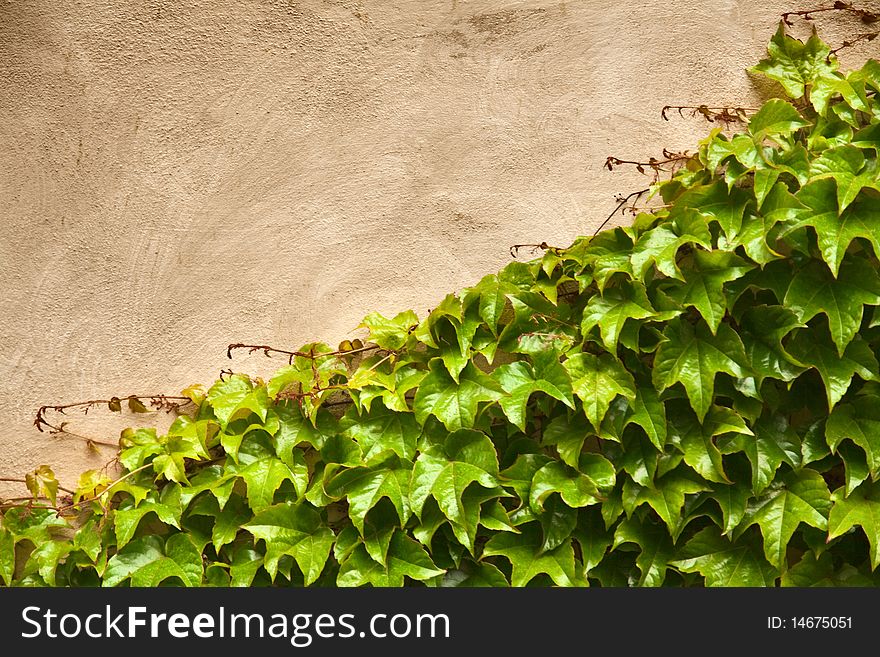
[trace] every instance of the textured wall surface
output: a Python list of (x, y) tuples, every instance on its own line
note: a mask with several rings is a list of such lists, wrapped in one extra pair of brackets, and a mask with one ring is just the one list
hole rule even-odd
[[(474, 282), (509, 261), (508, 246), (520, 242), (566, 243), (597, 226), (614, 206), (613, 195), (646, 186), (637, 172), (602, 170), (607, 155), (641, 160), (668, 148), (692, 148), (711, 126), (698, 119), (660, 120), (660, 108), (667, 103), (752, 104), (762, 91), (743, 69), (759, 60), (783, 10), (801, 8), (780, 0), (514, 1), (472, 0), (243, 0), (229, 3), (189, 0), (0, 0), (0, 424), (3, 430), (0, 476), (19, 476), (41, 463), (51, 463), (69, 485), (81, 470), (102, 465), (111, 454), (93, 454), (82, 441), (40, 434), (30, 425), (38, 405), (133, 393), (175, 393), (193, 382), (211, 383), (227, 361), (224, 346), (239, 341), (294, 347), (315, 339), (338, 343), (373, 309), (389, 315), (410, 307), (422, 315), (446, 293)], [(133, 419), (99, 411), (69, 418), (75, 430), (112, 441)], [(262, 374), (284, 363), (242, 354), (234, 368)], [(828, 19), (822, 35), (838, 44), (853, 21)], [(870, 45), (849, 52), (843, 61), (863, 59)], [(0, 483), (0, 493), (22, 488)]]

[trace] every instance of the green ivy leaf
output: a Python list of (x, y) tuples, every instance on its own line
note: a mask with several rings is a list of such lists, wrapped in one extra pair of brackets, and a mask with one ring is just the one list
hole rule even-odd
[(254, 512), (259, 512), (273, 505), (276, 492), (284, 481), (289, 481), (293, 484), (298, 498), (304, 496), (308, 483), (308, 468), (300, 453), (296, 453), (299, 459), (295, 461), (293, 469), (276, 457), (271, 456), (255, 460), (245, 465), (237, 466), (231, 464), (226, 468), (229, 472), (242, 478), (246, 482), (248, 502)]
[(840, 212), (834, 190), (835, 182), (828, 179), (819, 179), (810, 182), (799, 190), (797, 197), (806, 207), (798, 221), (789, 224), (781, 235), (783, 237), (804, 226), (811, 226), (815, 229), (822, 256), (834, 275), (837, 276), (840, 264), (852, 241), (857, 238), (867, 239), (872, 245), (875, 253), (880, 253), (880, 210), (874, 202), (869, 199), (856, 201)]
[(241, 544), (235, 549), (230, 567), (230, 586), (235, 587), (246, 587), (251, 586), (256, 575), (263, 566), (264, 560), (264, 555), (251, 547)]
[(874, 586), (873, 581), (863, 575), (851, 565), (847, 564), (836, 570), (831, 552), (824, 552), (818, 556), (812, 551), (808, 551), (803, 556), (800, 561), (782, 575), (781, 586), (786, 587), (837, 587)]
[(686, 244), (700, 245), (711, 251), (711, 235), (705, 221), (696, 210), (686, 210), (681, 215), (675, 230), (666, 225), (660, 225), (643, 234), (633, 248), (631, 258), (632, 270), (643, 279), (652, 262), (667, 277), (682, 279), (682, 275), (676, 263), (677, 255), (680, 247)]
[(168, 487), (160, 500), (147, 500), (136, 506), (127, 508), (120, 508), (115, 512), (114, 520), (117, 548), (123, 548), (132, 538), (141, 520), (148, 514), (153, 513), (161, 522), (174, 527), (180, 529), (179, 523), (182, 510), (180, 504), (180, 487)]
[(680, 414), (673, 423), (675, 430), (672, 441), (683, 453), (685, 462), (705, 479), (712, 482), (725, 483), (729, 481), (724, 471), (721, 453), (716, 445), (716, 436), (729, 433), (744, 434), (752, 438), (753, 434), (738, 413), (723, 407), (712, 405), (701, 423), (684, 413)]
[(862, 189), (868, 188), (880, 191), (880, 182), (876, 168), (876, 160), (867, 160), (861, 150), (855, 146), (849, 144), (826, 150), (811, 164), (811, 175), (814, 180), (830, 179), (835, 182), (837, 189), (837, 196), (838, 212), (842, 213), (856, 198)]
[(867, 480), (870, 475), (870, 469), (864, 451), (855, 445), (846, 442), (838, 446), (837, 451), (843, 461), (845, 470), (845, 495), (849, 496), (857, 487)]
[(592, 268), (592, 276), (595, 280), (600, 292), (604, 290), (605, 286), (614, 274), (621, 273), (630, 278), (634, 276), (631, 260), (633, 241), (626, 231), (621, 228), (616, 228), (608, 231), (604, 231), (590, 238), (584, 253), (585, 264)]
[(557, 586), (574, 586), (583, 585), (585, 581), (577, 572), (571, 540), (567, 540), (553, 550), (540, 552), (543, 541), (540, 529), (535, 522), (522, 527), (522, 534), (499, 533), (492, 537), (485, 545), (482, 558), (497, 556), (502, 556), (508, 559), (512, 566), (511, 585), (515, 587), (523, 587), (538, 575), (547, 574)]
[(758, 524), (764, 538), (764, 552), (768, 561), (780, 570), (786, 570), (786, 552), (790, 539), (799, 525), (804, 523), (822, 530), (827, 529), (827, 516), (831, 503), (827, 486), (819, 473), (810, 469), (802, 469), (788, 474), (769, 488), (767, 493), (752, 508), (748, 509), (738, 530), (740, 534), (753, 524)]
[(542, 511), (544, 502), (551, 493), (558, 493), (566, 504), (573, 508), (584, 507), (597, 503), (602, 496), (599, 489), (610, 489), (615, 481), (614, 466), (600, 455), (582, 455), (592, 461), (590, 471), (595, 478), (589, 476), (559, 462), (551, 462), (542, 467), (534, 474), (529, 493), (529, 504), (536, 513)]
[(495, 380), (483, 373), (470, 362), (461, 372), (458, 384), (448, 373), (440, 360), (435, 359), (430, 362), (430, 373), (423, 379), (414, 399), (413, 408), (417, 422), (423, 426), (429, 415), (434, 415), (451, 431), (474, 426), (479, 402), (498, 401), (504, 394), (503, 389)]
[(203, 574), (202, 554), (186, 533), (179, 533), (171, 536), (165, 542), (161, 537), (153, 535), (141, 537), (130, 542), (109, 560), (103, 575), (102, 586), (113, 587), (129, 579), (133, 587), (154, 587), (169, 578), (178, 578), (185, 586), (192, 587), (200, 586)]
[(56, 541), (46, 542), (36, 547), (29, 556), (23, 571), (24, 576), (36, 573), (51, 587), (56, 587), (56, 573), (59, 565), (63, 563), (73, 549), (72, 543), (68, 541)]
[(302, 444), (309, 445), (319, 450), (323, 447), (328, 435), (335, 432), (335, 420), (320, 412), (316, 416), (316, 424), (312, 424), (311, 420), (304, 415), (301, 408), (298, 404), (285, 401), (272, 407), (279, 419), (279, 429), (274, 435), (275, 450), (278, 457), (289, 467), (294, 468), (295, 464), (293, 455), (296, 447)]
[(406, 342), (409, 334), (420, 322), (417, 316), (411, 309), (397, 314), (393, 319), (386, 318), (377, 312), (370, 313), (364, 318), (358, 328), (364, 327), (369, 330), (369, 340), (383, 349), (394, 351), (401, 349)]
[(800, 98), (804, 95), (806, 86), (812, 84), (824, 77), (832, 75), (837, 67), (835, 58), (829, 64), (830, 48), (820, 40), (815, 31), (806, 43), (800, 41), (786, 35), (784, 23), (780, 22), (778, 30), (768, 45), (768, 57), (750, 70), (763, 74), (781, 84), (787, 94), (792, 98)]
[(784, 417), (778, 416), (772, 419), (762, 418), (754, 425), (754, 436), (750, 438), (743, 438), (740, 442), (746, 455), (749, 459), (752, 469), (752, 492), (756, 495), (760, 495), (774, 479), (777, 471), (782, 464), (786, 463), (795, 468), (799, 463), (799, 445)]
[(782, 342), (795, 328), (804, 326), (793, 310), (780, 306), (755, 305), (748, 308), (740, 319), (741, 334), (747, 358), (756, 376), (758, 386), (767, 377), (788, 382), (796, 378), (807, 368), (797, 362), (785, 349)]
[(636, 395), (630, 405), (631, 413), (627, 418), (627, 424), (632, 423), (642, 427), (652, 443), (659, 451), (663, 451), (667, 436), (667, 419), (664, 405), (660, 400), (658, 393), (653, 387), (644, 385), (636, 385)]
[(807, 121), (803, 119), (797, 109), (787, 101), (780, 99), (771, 99), (763, 104), (757, 113), (752, 116), (748, 125), (748, 132), (757, 139), (781, 135), (785, 136), (810, 125)]
[[(675, 206), (675, 221), (682, 229), (686, 228), (694, 235), (700, 238), (696, 241), (709, 250), (712, 241), (705, 228), (705, 219), (714, 220), (729, 239), (734, 239), (741, 229), (744, 213), (749, 205), (753, 205), (751, 194), (738, 187), (730, 188), (721, 180), (709, 184), (692, 187), (683, 193), (677, 200)], [(732, 151), (748, 169), (762, 164), (753, 139), (742, 135), (733, 138)], [(684, 212), (678, 208), (685, 208)]]
[(15, 568), (15, 540), (13, 534), (0, 525), (0, 578), (7, 587), (12, 586)]
[(437, 568), (422, 546), (417, 542), (400, 531), (396, 531), (391, 538), (387, 554), (387, 564), (383, 566), (372, 559), (364, 546), (360, 544), (341, 565), (336, 582), (339, 587), (361, 586), (368, 584), (378, 587), (402, 587), (406, 577), (421, 582), (444, 574), (443, 570)]
[(845, 533), (856, 526), (861, 527), (867, 538), (870, 548), (870, 557), (872, 570), (876, 569), (880, 563), (880, 484), (873, 482), (863, 484), (846, 496), (843, 490), (839, 489), (832, 494), (832, 505), (828, 520), (828, 537), (829, 541)]
[(857, 374), (864, 380), (878, 380), (878, 363), (870, 346), (858, 336), (847, 345), (844, 355), (840, 356), (831, 342), (826, 328), (822, 333), (812, 329), (798, 330), (785, 348), (796, 361), (815, 368), (821, 376), (825, 386), (829, 409), (833, 409), (850, 387), (852, 377)]
[(230, 498), (229, 502), (214, 515), (214, 524), (211, 538), (212, 544), (218, 553), (223, 546), (233, 542), (242, 526), (253, 517), (253, 512), (247, 505), (242, 497), (236, 495)]
[(265, 551), (264, 565), (273, 581), (277, 573), (279, 561), (286, 555), (293, 557), (303, 574), (306, 586), (314, 582), (322, 572), (335, 539), (333, 532), (321, 522), (320, 515), (307, 505), (290, 502), (284, 502), (261, 510), (243, 528), (252, 534), (255, 540), (263, 540), (265, 544)]
[(708, 526), (693, 536), (677, 555), (678, 559), (671, 561), (670, 565), (685, 573), (698, 573), (704, 576), (706, 587), (769, 587), (774, 585), (778, 572), (766, 562), (758, 549), (744, 540), (733, 542), (720, 535), (718, 527)]
[[(507, 294), (516, 294), (520, 288), (516, 285), (506, 280), (504, 276), (491, 274), (486, 276), (475, 286), (471, 288), (465, 298), (465, 304), (469, 304), (469, 295), (478, 296), (478, 309), (480, 318), (486, 323), (495, 336), (498, 332), (498, 326), (508, 302)], [(529, 274), (522, 275), (522, 281), (527, 287), (535, 278)]]
[(206, 399), (213, 409), (215, 415), (223, 428), (235, 418), (251, 412), (257, 415), (261, 420), (265, 421), (268, 407), (268, 395), (264, 386), (254, 386), (249, 377), (239, 374), (234, 374), (224, 380), (219, 380), (209, 389)]
[(509, 421), (525, 432), (526, 428), (526, 409), (530, 396), (536, 392), (541, 392), (562, 402), (571, 409), (575, 407), (572, 395), (571, 382), (564, 369), (559, 368), (561, 376), (556, 376), (550, 381), (536, 375), (531, 365), (523, 361), (517, 361), (500, 366), (492, 373), (492, 377), (496, 380), (507, 395), (500, 400), (501, 407)]
[(700, 322), (695, 327), (679, 318), (670, 321), (663, 333), (663, 339), (655, 356), (652, 375), (655, 388), (661, 391), (679, 382), (684, 386), (692, 407), (701, 422), (713, 401), (715, 376), (721, 371), (737, 378), (747, 373), (745, 351), (739, 336), (726, 324), (721, 325), (714, 336), (706, 323)]
[(335, 498), (346, 497), (349, 504), (349, 515), (355, 527), (363, 534), (366, 515), (382, 498), (386, 498), (395, 506), (402, 527), (411, 514), (409, 500), (409, 481), (411, 472), (409, 468), (387, 465), (379, 468), (358, 467), (349, 469), (337, 475), (326, 484), (325, 489), (330, 496)]
[(635, 544), (639, 549), (639, 555), (636, 560), (636, 564), (641, 574), (638, 586), (655, 587), (662, 586), (665, 579), (668, 564), (673, 554), (673, 546), (668, 533), (664, 527), (647, 521), (640, 521), (633, 517), (621, 522), (616, 529), (612, 549), (628, 543)]
[(402, 459), (411, 460), (415, 457), (417, 439), (421, 432), (419, 425), (412, 413), (402, 413), (387, 409), (381, 400), (377, 400), (370, 411), (361, 413), (354, 407), (348, 410), (338, 425), (343, 434), (357, 442), (363, 453), (363, 460), (368, 463), (375, 458), (379, 458), (391, 451)]
[(825, 434), (828, 445), (832, 451), (838, 450), (842, 441), (848, 439), (863, 449), (865, 453), (872, 477), (880, 477), (880, 397), (873, 395), (856, 396), (851, 403), (847, 403), (836, 406), (828, 417), (825, 428)]
[(623, 509), (630, 516), (633, 510), (646, 502), (665, 522), (672, 536), (676, 536), (681, 527), (681, 511), (684, 504), (686, 495), (708, 490), (706, 485), (689, 476), (676, 472), (670, 472), (656, 479), (654, 488), (641, 487), (628, 479), (624, 480), (623, 492)]
[(709, 252), (697, 250), (693, 254), (693, 260), (684, 272), (684, 283), (669, 289), (669, 295), (680, 304), (696, 308), (708, 325), (714, 336), (727, 310), (723, 288), (725, 283), (735, 280), (755, 267), (734, 254), (718, 251)]
[(495, 566), (488, 562), (477, 563), (470, 562), (462, 564), (458, 570), (448, 570), (440, 586), (447, 587), (508, 587), (509, 583), (503, 573)]
[(621, 363), (608, 353), (597, 355), (586, 353), (577, 353), (565, 360), (563, 364), (572, 379), (574, 392), (583, 402), (584, 412), (594, 428), (599, 427), (611, 403), (618, 394), (631, 399), (636, 395), (635, 384), (632, 376)]
[(583, 312), (581, 331), (585, 335), (595, 326), (599, 327), (602, 340), (606, 348), (612, 352), (616, 351), (618, 339), (627, 320), (631, 319), (638, 320), (650, 318), (657, 320), (667, 320), (680, 313), (674, 310), (656, 311), (651, 304), (644, 286), (637, 283), (629, 285), (608, 289), (603, 293), (592, 296)]
[(713, 487), (711, 496), (718, 504), (722, 512), (722, 525), (723, 535), (730, 535), (739, 524), (744, 516), (747, 508), (747, 504), (752, 495), (752, 487), (741, 482), (736, 482), (729, 484), (717, 484)]

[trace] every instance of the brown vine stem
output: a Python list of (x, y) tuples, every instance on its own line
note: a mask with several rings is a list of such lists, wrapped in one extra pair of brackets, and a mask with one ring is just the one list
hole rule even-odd
[[(0, 482), (19, 483), (27, 485), (27, 482), (25, 479), (6, 477), (0, 477)], [(72, 494), (75, 492), (58, 484), (58, 489), (68, 493)]]
[(561, 247), (549, 246), (546, 242), (542, 242), (539, 244), (515, 244), (510, 247), (510, 254), (512, 258), (517, 258), (520, 249), (527, 248), (531, 249), (532, 254), (536, 254), (539, 250), (543, 251), (550, 250), (557, 256), (563, 250)]
[(227, 358), (232, 359), (232, 351), (240, 349), (248, 349), (248, 353), (252, 353), (262, 351), (266, 357), (271, 357), (272, 352), (288, 356), (288, 364), (292, 364), (294, 357), (301, 357), (314, 360), (318, 358), (325, 357), (356, 354), (357, 353), (372, 351), (382, 349), (377, 345), (369, 345), (359, 348), (348, 350), (337, 350), (332, 352), (320, 353), (295, 351), (291, 351), (277, 348), (267, 345), (257, 345), (241, 343), (234, 343), (227, 346)]
[[(117, 412), (121, 410), (121, 401), (128, 400), (131, 408), (135, 410), (135, 403), (146, 401), (157, 410), (162, 409), (171, 412), (191, 402), (190, 397), (159, 394), (157, 395), (130, 395), (123, 397), (114, 396), (109, 399), (99, 399), (56, 405), (43, 405), (37, 411), (34, 424), (39, 431), (44, 432), (43, 426), (59, 432), (69, 433), (62, 427), (57, 427), (46, 420), (45, 414), (50, 410), (65, 415), (67, 410), (75, 408), (82, 408), (83, 414), (87, 414), (94, 406), (107, 405), (112, 411)], [(141, 404), (142, 412), (147, 409)]]
[(850, 13), (858, 17), (864, 22), (868, 24), (872, 24), (880, 20), (880, 15), (874, 12), (868, 10), (855, 7), (852, 3), (838, 0), (832, 6), (822, 6), (812, 9), (784, 12), (781, 16), (784, 23), (789, 26), (794, 25), (788, 18), (794, 15), (808, 21), (813, 21), (813, 14), (831, 11), (840, 11)]
[(638, 171), (643, 174), (647, 173), (645, 169), (647, 167), (653, 170), (656, 177), (665, 165), (674, 165), (687, 160), (692, 157), (689, 152), (676, 153), (663, 149), (663, 155), (665, 159), (661, 160), (651, 157), (645, 162), (620, 159), (614, 156), (608, 156), (603, 167), (613, 172), (614, 166), (623, 165), (634, 165)]
[(844, 40), (842, 44), (836, 48), (830, 51), (825, 60), (830, 60), (831, 55), (835, 55), (840, 51), (846, 48), (851, 47), (863, 41), (873, 41), (880, 33), (880, 32), (874, 32), (870, 33), (861, 33), (851, 40)]
[(735, 107), (731, 106), (711, 107), (706, 105), (690, 106), (686, 105), (682, 106), (666, 105), (661, 109), (661, 117), (668, 122), (667, 112), (671, 110), (676, 110), (681, 117), (684, 117), (684, 110), (690, 110), (690, 116), (693, 117), (700, 115), (710, 122), (718, 121), (727, 124), (738, 122), (745, 122), (747, 119), (746, 112), (756, 112), (756, 108)]
[(614, 209), (596, 230), (594, 231), (593, 236), (596, 236), (614, 216), (619, 211), (628, 203), (630, 199), (635, 199), (633, 203), (637, 202), (641, 196), (650, 191), (650, 188), (646, 188), (631, 193), (624, 197), (619, 195), (614, 199), (619, 203)]

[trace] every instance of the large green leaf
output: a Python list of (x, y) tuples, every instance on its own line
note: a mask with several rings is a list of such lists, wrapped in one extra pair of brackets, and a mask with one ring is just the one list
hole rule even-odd
[(878, 380), (878, 363), (871, 347), (858, 336), (847, 345), (844, 355), (840, 356), (831, 341), (826, 327), (824, 331), (809, 329), (799, 330), (785, 347), (796, 361), (815, 368), (821, 376), (825, 386), (829, 409), (833, 409), (850, 387), (853, 376), (857, 374), (864, 380)]
[(614, 466), (600, 455), (594, 454), (583, 454), (581, 458), (582, 467), (586, 474), (559, 462), (551, 462), (542, 467), (534, 474), (529, 493), (529, 505), (536, 511), (542, 510), (544, 502), (551, 493), (558, 493), (566, 504), (573, 508), (588, 506), (597, 502), (602, 495), (599, 490), (608, 490), (614, 485), (615, 479)]
[(834, 181), (829, 179), (818, 179), (808, 183), (798, 191), (797, 197), (807, 208), (800, 212), (798, 220), (787, 225), (782, 237), (804, 226), (812, 226), (817, 234), (818, 242), (822, 255), (835, 277), (846, 252), (855, 238), (866, 238), (873, 246), (875, 254), (880, 253), (880, 209), (874, 199), (861, 199), (848, 206), (845, 210), (839, 211)]
[(285, 502), (263, 509), (242, 527), (252, 534), (255, 540), (263, 540), (265, 544), (264, 566), (273, 580), (277, 574), (279, 561), (286, 555), (293, 557), (303, 574), (306, 586), (313, 583), (318, 577), (323, 569), (335, 540), (333, 532), (323, 523), (317, 511), (305, 504), (299, 504), (292, 502)]
[(627, 423), (632, 423), (641, 426), (654, 446), (659, 450), (663, 450), (667, 435), (667, 422), (665, 406), (660, 400), (658, 393), (652, 386), (641, 385), (636, 387), (636, 395), (630, 404), (631, 414), (627, 416)]
[(402, 413), (387, 409), (381, 400), (377, 400), (368, 411), (360, 412), (353, 406), (340, 421), (339, 428), (345, 435), (353, 439), (361, 448), (364, 461), (368, 462), (374, 458), (380, 458), (388, 451), (393, 452), (403, 459), (411, 459), (415, 456), (417, 439), (420, 433), (420, 427), (412, 413)]
[(216, 416), (223, 427), (237, 417), (250, 413), (256, 414), (261, 420), (265, 420), (268, 407), (268, 396), (265, 386), (255, 386), (248, 376), (238, 374), (234, 374), (225, 379), (218, 380), (209, 390), (206, 399), (211, 405)]
[(362, 320), (360, 327), (364, 327), (370, 330), (369, 339), (383, 349), (398, 350), (404, 345), (411, 330), (417, 326), (419, 321), (414, 311), (408, 310), (397, 314), (393, 319), (387, 318), (376, 312), (370, 313)]
[(861, 257), (843, 260), (836, 279), (823, 263), (813, 262), (798, 272), (792, 280), (784, 300), (785, 306), (795, 312), (802, 323), (806, 323), (818, 314), (823, 313), (827, 316), (832, 337), (837, 346), (838, 354), (843, 355), (845, 349), (859, 329), (862, 319), (864, 305), (880, 305), (880, 274)]
[(770, 42), (767, 49), (769, 57), (755, 66), (751, 70), (765, 75), (781, 84), (787, 94), (792, 98), (800, 98), (804, 95), (806, 86), (833, 74), (837, 67), (835, 58), (831, 57), (829, 47), (821, 41), (815, 31), (806, 43), (786, 35), (784, 23), (780, 22), (778, 30)]
[(612, 352), (616, 351), (618, 339), (628, 319), (638, 320), (650, 318), (657, 320), (666, 320), (678, 314), (676, 310), (658, 311), (653, 308), (643, 284), (633, 284), (605, 290), (604, 294), (597, 294), (591, 297), (584, 309), (581, 330), (585, 335), (595, 326), (599, 327), (601, 338), (606, 348)]
[(638, 586), (657, 587), (662, 586), (665, 578), (668, 563), (673, 553), (673, 547), (667, 530), (663, 526), (646, 521), (640, 521), (633, 517), (623, 521), (616, 527), (612, 550), (623, 544), (631, 543), (636, 545), (640, 552), (636, 560), (636, 564), (641, 574)]
[(427, 580), (444, 574), (443, 570), (437, 568), (422, 546), (417, 542), (400, 531), (395, 531), (389, 543), (385, 567), (372, 559), (364, 546), (360, 545), (354, 549), (340, 567), (336, 582), (339, 587), (361, 586), (369, 584), (375, 587), (400, 587), (404, 585), (406, 578), (421, 581)]
[(308, 483), (308, 468), (302, 456), (297, 452), (299, 459), (295, 460), (293, 469), (276, 457), (271, 456), (255, 460), (245, 465), (228, 465), (228, 471), (237, 475), (245, 481), (247, 488), (247, 496), (250, 507), (256, 512), (262, 511), (273, 504), (276, 492), (284, 481), (291, 481), (298, 497), (304, 496)]
[(787, 135), (800, 129), (809, 126), (809, 122), (805, 121), (795, 107), (783, 99), (771, 99), (763, 104), (757, 113), (752, 116), (748, 125), (748, 130), (755, 138), (771, 137), (781, 135)]
[[(453, 525), (453, 529), (464, 530), (463, 536), (467, 536), (466, 547), (472, 549), (482, 501), (503, 494), (499, 487), (497, 458), (494, 447), (486, 435), (473, 430), (462, 430), (450, 436), (443, 450), (437, 449), (420, 454), (413, 467), (409, 491), (409, 503), (414, 513), (421, 518), (427, 498), (433, 497), (444, 515)], [(472, 483), (493, 491), (488, 497), (481, 495), (465, 495)]]
[(683, 278), (676, 262), (679, 249), (686, 244), (699, 245), (711, 250), (711, 236), (704, 219), (696, 210), (689, 209), (683, 212), (676, 226), (659, 225), (641, 236), (632, 250), (631, 262), (634, 273), (643, 278), (651, 264), (655, 265), (660, 272), (672, 278)]
[(841, 214), (856, 198), (862, 189), (868, 188), (880, 191), (880, 182), (876, 168), (876, 160), (867, 160), (860, 148), (849, 144), (826, 150), (811, 164), (811, 175), (814, 180), (829, 178), (835, 182), (837, 189), (837, 198), (838, 210)]
[(608, 281), (614, 274), (621, 273), (629, 277), (633, 277), (633, 267), (631, 263), (631, 258), (633, 247), (633, 240), (623, 228), (616, 228), (608, 231), (604, 231), (590, 238), (583, 258), (592, 269), (592, 274), (596, 281), (600, 292), (604, 289)]
[(541, 392), (564, 403), (571, 408), (575, 406), (573, 397), (571, 380), (564, 369), (558, 365), (554, 368), (556, 375), (549, 380), (537, 375), (529, 363), (522, 361), (518, 361), (499, 366), (491, 375), (508, 395), (500, 399), (501, 407), (510, 422), (526, 432), (526, 409), (530, 396), (536, 392)]
[(764, 538), (764, 552), (768, 561), (780, 570), (786, 570), (786, 553), (790, 539), (799, 525), (804, 523), (822, 530), (827, 529), (827, 515), (831, 505), (830, 496), (826, 483), (819, 473), (810, 469), (803, 469), (788, 474), (770, 486), (766, 494), (747, 510), (738, 530), (739, 534), (753, 524), (758, 524)]
[(511, 585), (515, 587), (525, 586), (538, 575), (547, 575), (557, 586), (582, 586), (586, 580), (577, 572), (571, 540), (567, 540), (553, 550), (540, 552), (543, 541), (540, 530), (536, 523), (531, 523), (522, 528), (522, 534), (498, 533), (485, 544), (482, 557), (502, 556), (508, 559), (512, 567)]
[(848, 439), (863, 449), (866, 455), (869, 468), (873, 477), (880, 477), (880, 397), (872, 394), (855, 397), (852, 402), (838, 405), (828, 417), (825, 427), (825, 435), (829, 446), (833, 451), (838, 449), (842, 441)]
[(655, 388), (661, 391), (679, 382), (684, 386), (691, 404), (701, 422), (713, 402), (715, 378), (720, 371), (735, 377), (744, 376), (747, 372), (747, 361), (743, 345), (738, 335), (726, 324), (721, 324), (715, 336), (705, 322), (700, 322), (695, 326), (679, 318), (670, 321), (663, 333), (663, 339), (655, 356), (652, 375)]
[(707, 486), (696, 478), (676, 472), (670, 472), (656, 479), (653, 488), (640, 486), (628, 479), (624, 480), (623, 492), (623, 509), (629, 514), (640, 505), (647, 503), (660, 517), (666, 524), (671, 535), (676, 536), (681, 527), (681, 512), (685, 502), (686, 495), (697, 493), (708, 490)]
[(563, 364), (571, 377), (575, 394), (582, 400), (585, 414), (594, 427), (599, 427), (611, 403), (618, 394), (631, 399), (637, 394), (632, 376), (621, 363), (608, 353), (597, 355), (586, 353), (577, 353), (567, 359)]
[[(682, 228), (687, 225), (695, 237), (699, 237), (698, 243), (708, 249), (706, 237), (703, 226), (706, 219), (714, 221), (720, 226), (727, 238), (732, 240), (741, 230), (744, 213), (751, 202), (751, 194), (737, 187), (730, 188), (723, 181), (719, 180), (708, 184), (691, 187), (677, 199), (675, 221)], [(743, 135), (737, 135), (731, 144), (731, 151), (747, 167), (753, 167), (760, 162), (754, 140)], [(717, 166), (720, 162), (714, 164), (710, 162), (711, 167)], [(679, 208), (691, 209), (682, 212)]]
[(696, 250), (689, 267), (684, 269), (684, 283), (671, 288), (667, 291), (671, 297), (684, 306), (693, 306), (701, 314), (714, 336), (726, 312), (726, 301), (723, 289), (725, 283), (735, 280), (755, 267), (733, 253), (718, 251), (711, 252)]
[(793, 467), (799, 466), (799, 446), (797, 437), (788, 425), (786, 418), (779, 416), (772, 418), (762, 418), (753, 425), (754, 436), (740, 438), (738, 442), (751, 463), (752, 473), (752, 492), (756, 495), (760, 495), (773, 480), (779, 468), (784, 462)]
[(405, 523), (410, 515), (409, 491), (410, 469), (406, 467), (397, 467), (392, 464), (375, 468), (359, 467), (348, 469), (337, 475), (326, 484), (325, 489), (330, 496), (335, 498), (344, 497), (348, 500), (349, 506), (348, 513), (354, 525), (363, 535), (365, 516), (382, 498), (387, 498), (394, 506), (397, 511), (401, 526)]
[(743, 434), (750, 438), (754, 435), (736, 411), (713, 404), (708, 411), (702, 422), (697, 422), (693, 415), (686, 412), (679, 413), (671, 424), (674, 429), (672, 441), (683, 453), (685, 462), (705, 479), (712, 482), (725, 483), (729, 482), (723, 466), (722, 455), (716, 444), (716, 437), (725, 434)]
[(118, 509), (115, 513), (114, 519), (117, 547), (121, 549), (130, 541), (144, 516), (153, 513), (161, 522), (179, 529), (179, 524), (181, 512), (179, 487), (165, 489), (176, 494), (165, 495), (163, 500), (149, 499), (136, 506)]
[(169, 578), (177, 578), (186, 586), (200, 586), (203, 573), (202, 556), (200, 550), (194, 545), (188, 535), (183, 532), (170, 536), (165, 542), (160, 536), (150, 535), (133, 540), (113, 556), (109, 561), (103, 575), (102, 586), (111, 588), (129, 579), (133, 587), (154, 587)]
[(718, 527), (710, 526), (702, 530), (689, 540), (670, 564), (682, 572), (689, 573), (697, 572), (704, 576), (706, 587), (766, 587), (773, 586), (777, 575), (775, 569), (763, 559), (759, 548), (755, 548), (753, 544), (744, 540), (733, 542), (719, 534)]
[[(493, 334), (497, 334), (499, 322), (508, 303), (507, 295), (516, 293), (520, 288), (514, 281), (527, 286), (535, 279), (526, 271), (512, 269), (499, 275), (491, 274), (487, 275), (476, 285), (469, 290), (465, 300), (467, 305), (469, 295), (479, 296), (478, 307), (480, 317), (489, 327)], [(511, 263), (511, 265), (523, 267), (521, 263)]]
[(430, 373), (423, 379), (414, 399), (413, 408), (418, 424), (424, 424), (429, 415), (435, 415), (450, 431), (473, 426), (480, 402), (497, 401), (505, 394), (500, 385), (493, 379), (479, 370), (470, 362), (460, 373), (458, 383), (451, 377), (440, 360), (435, 359), (430, 362)]
[(860, 486), (848, 496), (844, 495), (843, 489), (839, 489), (833, 493), (831, 498), (833, 503), (828, 520), (828, 541), (845, 533), (856, 526), (861, 527), (867, 538), (870, 548), (871, 569), (876, 569), (880, 562), (880, 484), (873, 482), (868, 482)]
[(782, 342), (794, 329), (803, 326), (795, 311), (781, 306), (754, 305), (747, 309), (740, 320), (741, 336), (749, 362), (759, 385), (766, 378), (779, 379), (783, 381), (791, 381), (801, 374), (806, 368), (798, 363), (784, 348)]

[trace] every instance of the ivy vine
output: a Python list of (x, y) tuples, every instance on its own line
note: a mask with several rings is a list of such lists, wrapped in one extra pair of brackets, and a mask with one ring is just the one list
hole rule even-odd
[[(164, 436), (153, 429), (126, 429), (118, 442), (118, 468), (85, 472), (75, 490), (63, 491), (46, 465), (23, 478), (31, 498), (3, 501), (0, 528), (0, 579), (7, 586), (404, 586), (704, 586), (875, 585), (880, 557), (880, 260), (880, 62), (843, 74), (834, 53), (815, 33), (804, 42), (787, 35), (781, 23), (763, 60), (751, 70), (777, 82), (782, 93), (759, 108), (670, 107), (717, 123), (695, 151), (641, 163), (609, 157), (608, 168), (633, 164), (655, 175), (649, 190), (619, 200), (654, 198), (626, 225), (578, 239), (567, 248), (533, 245), (543, 255), (526, 263), (518, 260), (443, 301), (421, 320), (411, 311), (389, 318), (373, 312), (362, 321), (370, 337), (333, 347), (313, 342), (293, 352), (264, 345), (229, 345), (288, 360), (268, 381), (229, 371), (207, 389), (194, 385), (179, 396), (118, 397), (81, 403), (80, 407), (146, 412), (148, 403), (179, 415)], [(39, 429), (66, 432), (53, 418), (73, 405), (40, 408)]]

